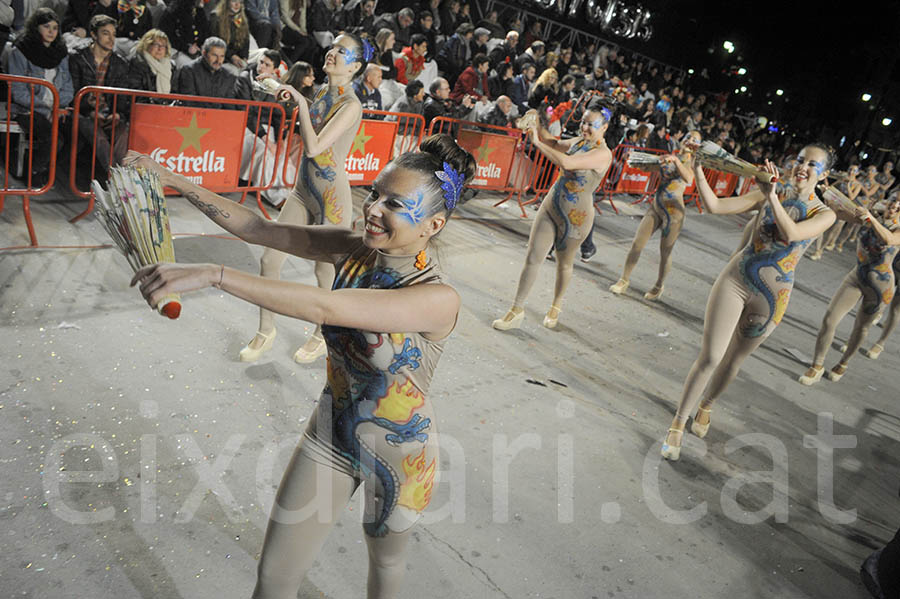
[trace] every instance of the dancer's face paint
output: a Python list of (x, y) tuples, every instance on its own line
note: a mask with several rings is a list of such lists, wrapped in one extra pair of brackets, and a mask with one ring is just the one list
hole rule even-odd
[(607, 121), (600, 112), (588, 111), (583, 115), (581, 123), (581, 130), (584, 138), (589, 138), (596, 139), (601, 138), (606, 127)]
[(427, 238), (427, 233), (435, 217), (428, 217), (430, 197), (430, 193), (422, 177), (418, 172), (389, 164), (378, 176), (373, 185), (373, 190), (365, 201), (363, 208), (365, 223), (364, 243), (369, 247), (400, 254), (412, 254), (421, 249), (423, 238)]
[(890, 220), (894, 219), (900, 212), (900, 196), (890, 202), (885, 210), (885, 219)]
[(824, 174), (827, 159), (827, 155), (824, 150), (816, 147), (806, 147), (801, 151), (793, 168), (791, 175), (794, 182), (798, 187), (803, 188), (814, 185), (817, 180)]
[(354, 63), (361, 62), (360, 55), (360, 50), (351, 38), (343, 35), (336, 38), (332, 46), (326, 54), (324, 69), (326, 73), (343, 74), (355, 70), (351, 67)]

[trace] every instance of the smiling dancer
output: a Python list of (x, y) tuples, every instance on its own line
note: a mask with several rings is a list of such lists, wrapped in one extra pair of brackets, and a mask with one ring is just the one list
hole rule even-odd
[(663, 291), (665, 280), (671, 268), (672, 251), (682, 228), (685, 216), (684, 191), (694, 182), (694, 174), (692, 169), (693, 157), (693, 147), (699, 145), (701, 138), (698, 130), (686, 134), (682, 147), (677, 156), (673, 154), (660, 156), (660, 166), (640, 167), (644, 170), (660, 172), (661, 179), (655, 197), (640, 223), (627, 258), (621, 278), (610, 287), (610, 291), (617, 295), (621, 294), (629, 287), (631, 274), (638, 261), (642, 251), (652, 235), (656, 230), (661, 230), (660, 245), (660, 263), (657, 281), (653, 288), (644, 295), (645, 299), (653, 301), (658, 300)]
[[(352, 221), (352, 205), (350, 187), (345, 167), (345, 161), (361, 121), (362, 107), (351, 85), (351, 80), (364, 69), (373, 52), (372, 47), (354, 35), (345, 34), (336, 38), (332, 47), (325, 55), (324, 69), (329, 81), (318, 89), (311, 106), (294, 87), (283, 88), (298, 106), (300, 136), (303, 143), (303, 152), (294, 189), (282, 208), (277, 222), (298, 225), (332, 225), (349, 229)], [(240, 353), (240, 361), (253, 362), (272, 347), (276, 333), (273, 312), (261, 307), (257, 334)], [(326, 348), (319, 326), (307, 342), (295, 352), (294, 359), (300, 363), (310, 363), (325, 354)], [(260, 272), (263, 277), (278, 279), (287, 254), (268, 246), (262, 254)], [(334, 279), (334, 266), (328, 262), (316, 261), (315, 274), (319, 287), (328, 288)]]
[[(685, 426), (698, 401), (703, 397), (690, 431), (703, 438), (709, 429), (711, 406), (737, 375), (743, 362), (775, 329), (786, 311), (794, 280), (794, 269), (810, 242), (833, 224), (836, 215), (817, 198), (814, 189), (817, 182), (823, 180), (833, 161), (831, 151), (819, 144), (810, 144), (802, 150), (790, 172), (789, 181), (783, 186), (761, 181), (758, 189), (744, 195), (723, 199), (717, 198), (707, 181), (698, 162), (694, 164), (695, 178), (700, 196), (709, 211), (714, 214), (736, 214), (755, 210), (759, 211), (751, 225), (752, 233), (746, 246), (732, 257), (713, 285), (707, 304), (700, 353), (688, 374), (677, 410), (662, 447), (662, 456), (673, 461), (679, 458)], [(766, 171), (772, 176), (778, 176), (776, 166), (766, 160)]]
[(827, 351), (833, 340), (837, 325), (862, 298), (850, 338), (840, 360), (827, 374), (829, 380), (836, 382), (846, 373), (849, 360), (861, 346), (871, 325), (879, 319), (885, 307), (891, 304), (895, 290), (895, 275), (892, 267), (900, 242), (900, 199), (895, 199), (887, 207), (881, 219), (875, 218), (866, 208), (858, 207), (853, 215), (840, 215), (844, 218), (851, 218), (862, 225), (857, 242), (857, 265), (847, 275), (827, 308), (817, 340), (812, 365), (798, 380), (805, 385), (812, 385), (820, 380), (824, 372), (824, 362)]
[(212, 286), (271, 311), (321, 325), (328, 349), (327, 382), (279, 487), (264, 540), (254, 599), (293, 598), (333, 525), (360, 484), (365, 481), (366, 504), (364, 530), (369, 552), (368, 599), (396, 597), (405, 571), (405, 550), (412, 528), (428, 504), (438, 477), (439, 459), (436, 419), (428, 389), (447, 337), (456, 325), (460, 304), (458, 293), (446, 283), (431, 255), (431, 239), (444, 228), (475, 168), (475, 159), (445, 134), (424, 139), (418, 152), (404, 154), (387, 165), (378, 176), (363, 209), (366, 225), (363, 236), (338, 227), (295, 226), (267, 221), (254, 212), (206, 190), (156, 164), (149, 157), (131, 154), (127, 162), (159, 172), (164, 186), (173, 187), (219, 225), (249, 243), (261, 244), (305, 258), (334, 264), (338, 272), (331, 290), (249, 274), (219, 265), (162, 264), (141, 269), (134, 278), (151, 307), (168, 293), (187, 292)]
[(557, 270), (554, 300), (543, 321), (545, 327), (552, 328), (556, 326), (561, 309), (562, 298), (571, 279), (575, 257), (579, 250), (580, 243), (586, 238), (593, 225), (593, 193), (599, 185), (611, 163), (611, 153), (604, 140), (604, 134), (612, 115), (609, 109), (594, 100), (588, 107), (582, 118), (579, 137), (561, 141), (556, 140), (538, 119), (530, 132), (533, 145), (558, 167), (560, 174), (543, 199), (531, 229), (527, 249), (526, 261), (522, 271), (513, 305), (504, 317), (493, 321), (492, 327), (501, 330), (519, 328), (524, 318), (524, 303), (536, 279), (539, 269), (552, 246), (557, 252)]

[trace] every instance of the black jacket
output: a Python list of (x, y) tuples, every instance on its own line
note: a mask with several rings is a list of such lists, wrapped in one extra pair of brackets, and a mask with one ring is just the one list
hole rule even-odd
[(168, 5), (160, 21), (159, 28), (167, 34), (172, 48), (186, 53), (189, 47), (193, 44), (202, 47), (204, 42), (211, 34), (208, 20), (204, 9), (196, 7), (194, 0), (175, 0), (175, 3)]
[[(96, 65), (91, 47), (91, 45), (69, 55), (69, 68), (75, 93), (84, 87), (97, 85)], [(128, 63), (113, 51), (109, 58), (109, 65), (102, 85), (106, 87), (131, 88), (131, 79)], [(130, 102), (127, 96), (117, 96), (116, 101), (116, 112), (127, 116), (130, 111)], [(87, 116), (92, 109), (88, 100), (88, 95), (82, 98), (81, 114)], [(112, 111), (112, 96), (105, 96), (108, 108)]]
[[(153, 92), (157, 92), (156, 81), (156, 76), (141, 53), (137, 52), (128, 62), (130, 78), (128, 86), (129, 88)], [(174, 93), (177, 74), (174, 62), (170, 59), (172, 78), (171, 87)], [(148, 101), (152, 103), (161, 103), (165, 101), (153, 99)]]
[(427, 126), (434, 118), (443, 116), (448, 118), (463, 119), (471, 110), (471, 108), (467, 108), (461, 105), (458, 105), (450, 100), (441, 100), (427, 94), (423, 109), (423, 116)]
[[(69, 0), (65, 16), (62, 25), (62, 32), (69, 32), (78, 27), (82, 28), (89, 33), (89, 24), (92, 17), (97, 14), (104, 14), (111, 17), (118, 22), (118, 17), (117, 4), (114, 0), (109, 6), (105, 7), (96, 0)], [(145, 10), (145, 14), (150, 12)]]
[[(236, 77), (223, 68), (213, 71), (202, 55), (180, 69), (177, 76), (177, 93), (181, 94), (222, 98), (235, 98)], [(214, 103), (191, 103), (198, 106), (209, 107), (220, 107)]]

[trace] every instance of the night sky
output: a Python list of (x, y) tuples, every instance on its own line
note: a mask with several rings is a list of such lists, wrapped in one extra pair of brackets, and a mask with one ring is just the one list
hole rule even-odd
[[(797, 131), (837, 138), (843, 135), (860, 136), (869, 121), (873, 122), (870, 140), (876, 144), (897, 143), (900, 121), (900, 2), (811, 3), (783, 2), (715, 2), (692, 0), (673, 2), (647, 0), (642, 3), (653, 12), (654, 37), (647, 43), (630, 40), (622, 43), (627, 47), (686, 68), (707, 67), (720, 77), (714, 87), (724, 90), (746, 85), (750, 95), (740, 94), (737, 106), (792, 123)], [(748, 75), (722, 80), (721, 69), (739, 65), (748, 68)], [(721, 46), (726, 39), (733, 42), (737, 50), (729, 56)], [(886, 115), (894, 119), (892, 126), (883, 128), (880, 121)], [(872, 101), (864, 104), (859, 97), (865, 91), (873, 95)], [(786, 93), (780, 99), (773, 94), (779, 87)]]

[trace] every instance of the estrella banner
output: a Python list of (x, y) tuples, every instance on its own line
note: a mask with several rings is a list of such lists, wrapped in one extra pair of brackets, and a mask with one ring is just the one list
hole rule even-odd
[(365, 120), (361, 122), (346, 160), (345, 164), (349, 182), (354, 185), (367, 185), (373, 182), (378, 174), (391, 159), (398, 127), (398, 121)]
[(472, 153), (476, 160), (476, 174), (471, 184), (474, 187), (489, 189), (501, 189), (507, 187), (509, 177), (518, 139), (509, 135), (490, 133), (466, 129), (461, 129), (458, 135), (458, 143), (460, 147)]
[(639, 194), (643, 194), (647, 192), (648, 187), (651, 177), (651, 173), (632, 167), (623, 161), (621, 173), (613, 193)]
[(736, 186), (738, 181), (738, 176), (730, 173), (719, 173), (714, 185), (713, 188), (715, 195), (719, 197), (727, 197), (733, 195)]
[(135, 103), (132, 109), (129, 148), (149, 155), (160, 164), (211, 190), (232, 190), (237, 186), (246, 116), (244, 111)]

